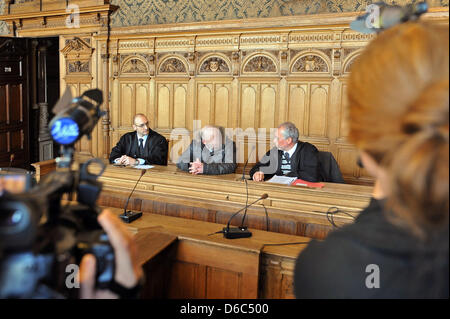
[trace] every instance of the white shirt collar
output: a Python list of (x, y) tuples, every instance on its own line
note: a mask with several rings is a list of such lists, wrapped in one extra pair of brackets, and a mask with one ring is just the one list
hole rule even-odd
[(139, 139), (142, 138), (143, 138), (143, 147), (145, 147), (146, 141), (148, 137), (148, 134), (142, 137), (138, 137), (140, 136), (136, 133), (137, 137), (137, 141), (139, 146)]
[(298, 143), (295, 143), (293, 147), (288, 151), (287, 151), (290, 157), (292, 157), (292, 156), (296, 150)]

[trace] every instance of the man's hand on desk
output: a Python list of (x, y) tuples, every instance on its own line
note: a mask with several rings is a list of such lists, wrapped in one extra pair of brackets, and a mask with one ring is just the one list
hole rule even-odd
[[(135, 286), (142, 277), (143, 273), (142, 269), (139, 265), (137, 257), (137, 249), (132, 235), (118, 217), (113, 214), (106, 208), (98, 217), (99, 222), (107, 234), (115, 254), (115, 281), (119, 284), (126, 288), (131, 288)], [(93, 255), (87, 254), (82, 259), (80, 267), (80, 298), (85, 299), (105, 299), (118, 298), (118, 296), (112, 292), (107, 290), (95, 290), (96, 264), (96, 260)]]
[(259, 171), (255, 173), (254, 172), (253, 179), (254, 181), (259, 182), (264, 181), (264, 173), (260, 171)]
[(120, 158), (115, 160), (116, 165), (117, 164), (130, 165), (134, 165), (138, 164), (138, 160), (135, 159), (126, 155), (122, 155)]
[(190, 165), (189, 172), (195, 175), (199, 174), (203, 174), (203, 172), (204, 164), (200, 162), (201, 161), (197, 158), (195, 162), (190, 163)]

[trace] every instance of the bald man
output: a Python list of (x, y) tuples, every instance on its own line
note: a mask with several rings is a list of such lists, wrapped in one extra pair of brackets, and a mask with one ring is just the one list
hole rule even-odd
[(187, 171), (194, 175), (202, 174), (211, 175), (229, 174), (234, 173), (237, 166), (236, 161), (236, 147), (234, 142), (224, 137), (219, 127), (207, 125), (201, 130), (199, 139), (195, 139), (177, 161), (177, 167), (182, 170)]
[(147, 165), (151, 164), (162, 165), (167, 165), (168, 144), (166, 138), (154, 131), (150, 129), (147, 117), (143, 114), (135, 114), (133, 121), (133, 126), (134, 132), (130, 132), (123, 135), (117, 144), (112, 150), (109, 158), (110, 163), (126, 165)]

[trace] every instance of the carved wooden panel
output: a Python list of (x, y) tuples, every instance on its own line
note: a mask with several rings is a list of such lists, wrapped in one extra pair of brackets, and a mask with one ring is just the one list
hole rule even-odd
[(255, 117), (257, 108), (257, 101), (258, 85), (254, 84), (245, 84), (241, 86), (241, 98), (242, 104), (241, 102), (240, 117), (240, 123), (239, 127), (244, 130), (248, 128), (252, 128), (256, 127), (256, 121)]
[(327, 116), (329, 96), (329, 85), (317, 84), (312, 84), (310, 88), (310, 100), (309, 117), (308, 130), (307, 135), (313, 137), (326, 137), (327, 133)]
[(231, 127), (231, 102), (232, 90), (230, 82), (213, 81), (197, 81), (197, 100), (196, 107), (194, 107), (194, 120), (201, 120), (201, 126), (208, 125), (208, 124), (221, 126), (225, 128), (227, 127)]
[[(155, 128), (160, 129), (164, 129), (183, 128), (187, 126), (188, 107), (188, 86), (186, 82), (181, 83), (168, 81), (157, 81), (156, 86), (157, 87), (155, 109)], [(149, 114), (150, 118), (153, 114)]]
[(201, 126), (206, 126), (204, 125), (212, 124), (214, 116), (213, 107), (213, 94), (212, 90), (213, 88), (212, 84), (203, 84), (198, 86), (198, 99), (197, 110), (196, 115), (197, 113), (196, 119), (201, 121)]
[(199, 74), (209, 75), (228, 74), (232, 71), (231, 70), (230, 63), (223, 57), (215, 55), (211, 56), (209, 56), (203, 60), (200, 64)]
[(299, 130), (299, 135), (304, 136), (307, 128), (306, 125), (307, 121), (305, 121), (307, 114), (308, 103), (309, 95), (309, 88), (308, 84), (304, 83), (290, 83), (289, 88), (287, 118), (296, 125)]
[(231, 95), (231, 86), (228, 84), (220, 84), (216, 85), (216, 89), (215, 94), (216, 92), (215, 103), (215, 113), (214, 124), (225, 128), (227, 127), (231, 127), (231, 107), (230, 103)]
[(186, 117), (187, 113), (187, 90), (186, 85), (177, 85), (175, 89), (174, 98), (173, 125), (171, 125), (175, 128), (185, 128), (187, 125), (187, 121)]
[[(299, 129), (301, 139), (314, 144), (321, 150), (331, 151), (343, 168), (345, 180), (356, 182), (368, 182), (366, 172), (359, 169), (354, 161), (356, 150), (347, 140), (345, 83), (354, 61), (373, 36), (354, 32), (344, 25), (340, 15), (310, 15), (307, 19), (286, 23), (275, 20), (253, 21), (243, 24), (227, 21), (216, 21), (210, 24), (187, 24), (185, 29), (175, 25), (162, 25), (150, 30), (143, 26), (122, 29), (114, 27), (108, 37), (106, 29), (87, 37), (91, 29), (73, 30), (72, 34), (60, 36), (60, 49), (61, 86), (69, 85), (76, 96), (88, 87), (98, 87), (108, 92), (108, 103), (104, 103), (110, 116), (96, 128), (91, 141), (81, 141), (78, 148), (84, 152), (107, 157), (108, 137), (111, 148), (124, 133), (130, 130), (132, 117), (138, 112), (147, 114), (151, 127), (170, 139), (173, 128), (186, 129), (169, 141), (169, 148), (177, 143), (176, 138), (192, 136), (195, 120), (201, 120), (201, 125), (214, 124), (244, 132), (244, 137), (233, 136), (237, 142), (244, 141), (238, 155), (241, 168), (256, 144), (249, 166), (258, 159), (271, 145), (270, 132), (282, 122), (293, 121)], [(440, 12), (434, 18), (448, 25), (448, 15)], [(102, 24), (103, 15), (93, 24)], [(27, 31), (18, 29), (19, 35)]]

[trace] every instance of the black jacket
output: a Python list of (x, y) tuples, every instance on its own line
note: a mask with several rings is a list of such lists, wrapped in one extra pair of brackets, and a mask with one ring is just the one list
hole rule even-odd
[[(395, 225), (388, 221), (383, 202), (372, 199), (369, 206), (361, 212), (353, 224), (345, 226), (330, 233), (323, 243), (313, 240), (298, 257), (295, 268), (294, 289), (296, 298), (449, 298), (449, 230), (448, 226), (425, 243), (414, 236), (407, 230)], [(379, 271), (379, 288), (373, 287), (376, 283), (376, 266)], [(367, 284), (373, 288), (368, 288)]]
[(338, 164), (331, 152), (319, 151), (318, 155), (320, 166), (321, 180), (325, 182), (341, 183), (345, 183)]
[(209, 155), (211, 154), (202, 142), (194, 140), (189, 146), (189, 148), (185, 150), (178, 160), (177, 165), (178, 168), (184, 171), (189, 171), (189, 164), (199, 158), (203, 164), (203, 174), (210, 175), (230, 174), (235, 172), (237, 166), (236, 161), (236, 143), (228, 139), (222, 145), (222, 149), (218, 151), (215, 151), (213, 155)]
[[(154, 131), (150, 129), (148, 135), (144, 148), (144, 156), (140, 158), (145, 160), (145, 165), (153, 164), (160, 165), (167, 165), (168, 145), (166, 138)], [(122, 136), (117, 144), (112, 150), (109, 157), (110, 163), (113, 163), (116, 158), (120, 158), (123, 154), (134, 158), (138, 158), (137, 154), (138, 148), (137, 132), (129, 132)]]
[[(287, 176), (295, 177), (312, 182), (316, 182), (321, 181), (320, 167), (317, 148), (310, 143), (298, 141), (297, 144), (297, 148), (291, 158), (291, 172)], [(263, 158), (250, 170), (250, 178), (253, 178), (254, 173), (261, 170), (264, 174), (264, 180), (267, 180), (271, 178), (275, 175), (283, 175), (281, 168), (281, 159), (283, 151), (279, 150), (275, 147), (265, 154)]]

